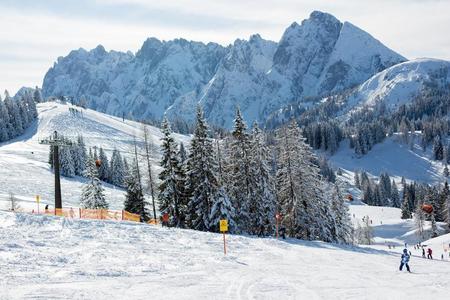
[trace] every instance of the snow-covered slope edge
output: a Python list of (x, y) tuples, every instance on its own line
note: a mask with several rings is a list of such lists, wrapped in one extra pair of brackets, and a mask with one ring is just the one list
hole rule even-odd
[(447, 278), (450, 274), (449, 263), (412, 258), (411, 264), (414, 275), (402, 274), (397, 271), (399, 260), (398, 254), (378, 250), (353, 247), (341, 247), (319, 242), (307, 242), (295, 240), (278, 241), (271, 238), (264, 239), (227, 235), (228, 254), (223, 256), (222, 236), (218, 234), (109, 221), (68, 220), (54, 217), (25, 215), (0, 212), (0, 228), (2, 233), (0, 241), (0, 298), (11, 299), (58, 297), (62, 298), (117, 299), (129, 298), (138, 299), (158, 298), (171, 299), (210, 299), (218, 296), (222, 299), (271, 299), (275, 298), (290, 299), (377, 299), (381, 297), (400, 299), (444, 299), (448, 294)]

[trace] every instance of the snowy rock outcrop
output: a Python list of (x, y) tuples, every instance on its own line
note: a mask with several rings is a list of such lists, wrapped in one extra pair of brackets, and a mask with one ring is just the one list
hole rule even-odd
[(274, 111), (290, 103), (302, 103), (308, 98), (337, 92), (362, 83), (377, 73), (406, 59), (388, 48), (367, 33), (347, 22), (342, 23), (330, 14), (315, 11), (300, 24), (294, 23), (286, 29), (279, 43), (265, 40), (256, 34), (248, 40), (236, 40), (232, 45), (225, 47), (212, 43), (207, 44), (179, 39), (165, 42), (150, 37), (136, 54), (111, 51), (107, 53), (101, 45), (89, 52), (83, 49), (71, 52), (67, 57), (60, 57), (44, 78), (43, 89), (44, 96), (71, 96), (77, 98), (86, 98), (89, 107), (114, 115), (130, 115), (139, 119), (160, 119), (165, 114), (174, 119), (192, 120), (197, 102), (203, 105), (207, 119), (215, 125), (230, 127), (236, 106), (240, 107), (247, 121), (262, 121)]

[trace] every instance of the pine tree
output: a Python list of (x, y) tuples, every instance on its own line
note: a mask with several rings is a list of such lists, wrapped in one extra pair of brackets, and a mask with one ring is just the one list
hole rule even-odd
[(82, 135), (77, 136), (77, 142), (74, 148), (74, 162), (75, 174), (78, 175), (84, 175), (84, 171), (86, 170), (87, 157), (87, 153), (85, 144), (84, 139)]
[(159, 193), (158, 199), (159, 211), (163, 214), (167, 213), (170, 217), (170, 225), (172, 226), (183, 227), (185, 219), (184, 214), (184, 203), (182, 203), (185, 183), (182, 172), (182, 168), (177, 153), (177, 145), (172, 136), (172, 132), (168, 120), (164, 117), (161, 128), (163, 135), (161, 139), (162, 143), (161, 147), (162, 153), (162, 158), (160, 164), (162, 169), (159, 175), (160, 183), (158, 187)]
[(209, 223), (208, 227), (210, 231), (219, 232), (219, 221), (223, 219), (228, 221), (229, 232), (232, 233), (236, 230), (236, 224), (234, 220), (235, 218), (235, 213), (234, 208), (228, 196), (223, 188), (219, 188), (219, 189), (213, 201), (209, 217)]
[(283, 217), (283, 222), (290, 236), (305, 239), (320, 239), (326, 241), (332, 240), (330, 229), (332, 225), (329, 215), (330, 204), (325, 201), (323, 189), (323, 183), (320, 176), (318, 167), (312, 163), (317, 160), (302, 136), (296, 122), (292, 121), (288, 126), (277, 130), (278, 159), (277, 184), (278, 200), (280, 204)]
[(193, 229), (205, 231), (210, 229), (210, 215), (212, 207), (218, 198), (219, 185), (216, 174), (217, 164), (213, 155), (213, 149), (212, 142), (208, 137), (208, 128), (204, 118), (202, 108), (197, 107), (196, 125), (193, 137), (190, 144), (190, 149), (187, 162), (187, 187), (190, 196), (188, 205), (187, 216), (188, 226)]
[(59, 148), (59, 152), (60, 168), (61, 175), (68, 177), (74, 177), (75, 175), (75, 170), (74, 159), (72, 156), (72, 152), (70, 148), (70, 147), (65, 146), (63, 147), (57, 147)]
[(82, 192), (80, 202), (81, 207), (88, 209), (108, 209), (108, 204), (105, 199), (104, 190), (98, 177), (98, 172), (94, 161), (91, 157), (86, 164), (86, 168), (84, 176), (88, 179), (87, 183), (83, 185)]
[(39, 103), (43, 102), (42, 96), (40, 91), (38, 87), (36, 85), (36, 87), (33, 93), (33, 99), (35, 103)]
[(233, 130), (231, 133), (231, 138), (230, 147), (228, 150), (228, 164), (226, 168), (228, 170), (226, 187), (236, 211), (237, 222), (240, 230), (252, 233), (251, 222), (251, 214), (254, 214), (254, 193), (255, 185), (252, 181), (252, 177), (250, 173), (250, 138), (247, 132), (247, 128), (240, 111), (237, 107)]
[(129, 212), (140, 215), (141, 219), (141, 222), (146, 222), (150, 219), (148, 209), (146, 208), (147, 204), (144, 197), (141, 183), (139, 178), (137, 161), (134, 159), (131, 167), (131, 171), (125, 179), (126, 183), (126, 196), (124, 204), (124, 209)]
[(361, 186), (358, 172), (356, 171), (355, 170), (354, 177), (354, 183), (357, 188), (361, 189)]
[(434, 238), (438, 236), (438, 230), (435, 217), (434, 211), (432, 211), (430, 215), (431, 227), (431, 238)]
[(0, 96), (0, 142), (7, 141), (10, 137), (10, 133), (9, 129), (10, 123), (9, 114), (6, 106)]
[(394, 180), (392, 180), (391, 187), (391, 195), (390, 197), (392, 202), (392, 206), (398, 208), (402, 207), (401, 206), (401, 204), (399, 192), (397, 188), (397, 186)]
[(442, 160), (443, 158), (443, 145), (441, 141), (441, 138), (438, 134), (435, 139), (434, 141), (433, 148), (434, 159), (437, 160)]
[(443, 175), (447, 178), (449, 177), (450, 173), (448, 167), (448, 166), (446, 163), (443, 171)]
[(348, 207), (345, 205), (344, 198), (337, 183), (336, 182), (333, 186), (331, 198), (332, 204), (331, 208), (333, 215), (333, 220), (332, 235), (335, 241), (341, 243), (348, 243), (351, 241), (352, 227), (349, 215)]
[[(403, 199), (401, 205), (401, 219), (408, 219), (412, 218), (411, 209), (410, 211), (409, 203), (406, 191), (403, 194)], [(404, 189), (405, 191), (406, 189), (406, 183)]]
[(114, 185), (120, 187), (125, 187), (125, 178), (127, 174), (125, 170), (124, 163), (119, 151), (116, 149), (114, 149), (111, 157), (110, 164), (110, 175), (109, 182)]
[(265, 136), (261, 131), (256, 122), (253, 126), (252, 134), (250, 144), (250, 161), (249, 172), (254, 184), (254, 192), (250, 200), (250, 232), (254, 234), (263, 235), (271, 235), (274, 231), (274, 222), (276, 203), (276, 198), (274, 182), (270, 167), (271, 154), (265, 140)]
[(100, 164), (98, 170), (100, 180), (107, 182), (109, 181), (110, 174), (108, 158), (102, 147), (100, 147), (99, 151), (99, 155), (98, 159)]

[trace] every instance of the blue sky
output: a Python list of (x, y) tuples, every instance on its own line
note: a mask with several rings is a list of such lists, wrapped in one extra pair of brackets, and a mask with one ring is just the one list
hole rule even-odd
[(13, 95), (21, 86), (40, 86), (46, 72), (60, 56), (66, 55), (70, 50), (82, 47), (90, 50), (100, 43), (107, 49), (136, 52), (147, 37), (155, 37), (166, 40), (178, 37), (206, 42), (214, 41), (225, 45), (231, 43), (237, 38), (247, 38), (254, 33), (259, 33), (264, 38), (278, 41), (286, 27), (295, 21), (299, 22), (307, 17), (313, 9), (329, 12), (342, 21), (349, 21), (368, 32), (388, 46), (408, 58), (427, 57), (450, 59), (450, 35), (447, 31), (450, 27), (450, 1), (440, 0), (282, 0), (275, 1), (269, 0), (167, 0), (163, 1), (141, 0), (0, 0), (0, 10), (2, 14), (0, 21), (0, 90), (8, 89)]

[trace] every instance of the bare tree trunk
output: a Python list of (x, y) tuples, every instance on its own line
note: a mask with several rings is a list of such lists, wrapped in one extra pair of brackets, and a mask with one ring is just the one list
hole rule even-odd
[(154, 185), (152, 168), (151, 166), (150, 159), (150, 155), (148, 129), (146, 125), (145, 124), (143, 129), (144, 135), (144, 139), (146, 154), (147, 164), (148, 168), (149, 184), (150, 191), (152, 199), (152, 203), (153, 213), (154, 218), (156, 221), (156, 216), (155, 197), (155, 193), (154, 189), (155, 189)]

